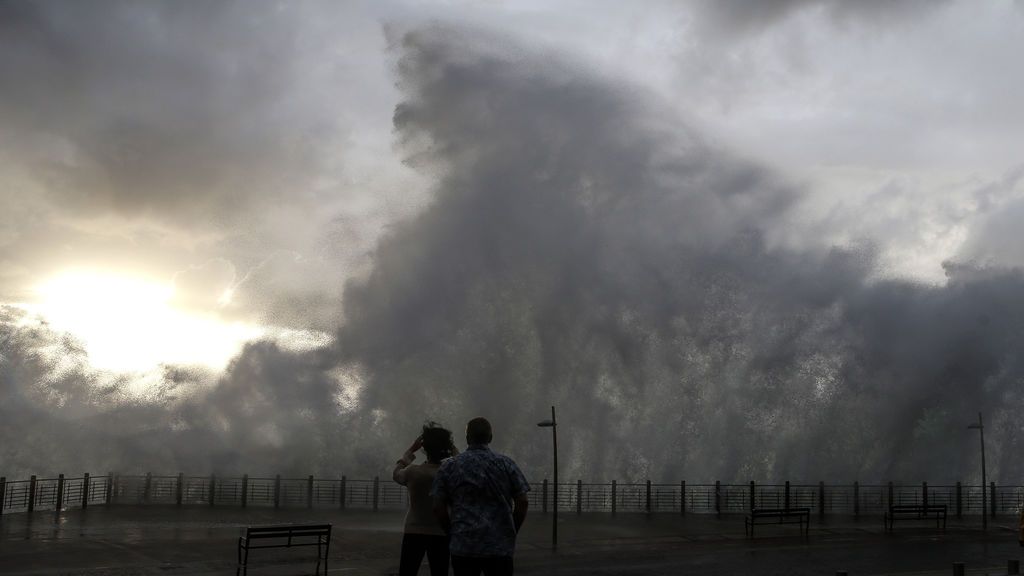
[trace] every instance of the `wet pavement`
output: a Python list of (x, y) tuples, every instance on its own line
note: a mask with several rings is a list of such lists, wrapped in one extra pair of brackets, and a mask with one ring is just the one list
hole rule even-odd
[[(901, 521), (892, 534), (885, 534), (880, 517), (812, 519), (809, 536), (801, 536), (796, 525), (759, 527), (755, 540), (744, 538), (743, 516), (716, 517), (707, 515), (571, 514), (562, 512), (559, 517), (559, 550), (550, 549), (551, 516), (532, 512), (521, 535), (515, 559), (517, 575), (654, 575), (658, 574), (833, 575), (844, 569), (850, 576), (894, 574), (908, 576), (952, 574), (952, 562), (965, 562), (968, 574), (1006, 574), (1007, 560), (1024, 558), (1024, 548), (1018, 547), (1013, 517), (997, 518), (984, 533), (977, 518), (962, 522), (951, 520), (944, 533), (929, 522)], [(384, 575), (396, 573), (403, 515), (397, 511), (296, 510), (114, 506), (68, 511), (58, 516), (52, 512), (0, 516), (0, 575), (170, 576), (235, 574), (237, 538), (247, 525), (328, 522), (334, 525), (328, 564), (318, 570), (333, 575)], [(248, 573), (254, 576), (312, 575), (316, 568), (314, 548), (253, 551)], [(425, 564), (420, 574), (429, 574)]]

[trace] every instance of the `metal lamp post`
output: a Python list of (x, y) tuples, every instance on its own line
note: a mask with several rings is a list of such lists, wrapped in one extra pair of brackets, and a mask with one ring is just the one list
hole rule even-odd
[(553, 548), (557, 548), (558, 524), (557, 526), (558, 508), (558, 468), (557, 445), (557, 424), (555, 414), (555, 407), (551, 406), (551, 419), (540, 422), (536, 425), (540, 427), (550, 427), (552, 431), (553, 449), (553, 474), (554, 480), (553, 503), (552, 532), (552, 544)]
[(988, 513), (987, 508), (987, 494), (985, 454), (984, 429), (981, 412), (978, 413), (978, 423), (969, 425), (967, 429), (975, 429), (979, 430), (980, 434), (981, 460), (982, 472), (982, 486), (983, 524), (983, 530), (987, 530), (987, 517)]

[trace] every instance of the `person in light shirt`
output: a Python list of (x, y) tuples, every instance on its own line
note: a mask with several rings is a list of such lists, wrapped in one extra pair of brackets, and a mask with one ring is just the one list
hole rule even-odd
[[(443, 460), (459, 453), (453, 444), (451, 432), (431, 421), (423, 427), (422, 433), (396, 463), (392, 477), (397, 483), (407, 487), (409, 494), (409, 506), (405, 521), (399, 572), (399, 576), (415, 576), (426, 554), (432, 576), (444, 576), (448, 574), (449, 561), (448, 538), (433, 513), (433, 504), (430, 492), (436, 474)], [(413, 465), (417, 453), (422, 448), (426, 455), (426, 463)]]

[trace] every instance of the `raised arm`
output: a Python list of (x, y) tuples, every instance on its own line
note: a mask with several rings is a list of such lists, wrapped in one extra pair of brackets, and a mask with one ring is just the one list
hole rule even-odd
[(396, 463), (393, 473), (393, 480), (399, 484), (406, 485), (407, 481), (405, 472), (407, 467), (416, 459), (415, 452), (419, 450), (422, 444), (422, 438), (418, 437), (410, 446), (403, 455)]

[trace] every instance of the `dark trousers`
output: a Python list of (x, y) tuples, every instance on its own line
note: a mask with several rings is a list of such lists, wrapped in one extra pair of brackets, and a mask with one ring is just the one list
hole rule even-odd
[(503, 557), (474, 557), (454, 556), (451, 558), (454, 576), (479, 576), (482, 574), (485, 576), (513, 576), (513, 561), (511, 556)]
[(417, 574), (425, 553), (429, 563), (431, 576), (447, 576), (449, 564), (448, 536), (417, 534), (404, 534), (402, 544), (399, 573), (400, 576), (413, 576)]

